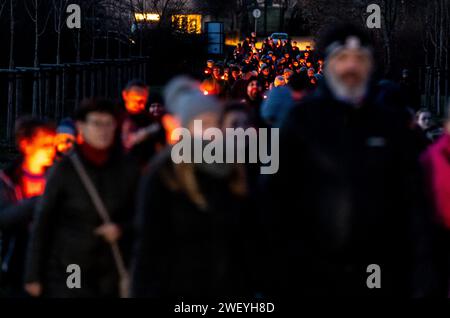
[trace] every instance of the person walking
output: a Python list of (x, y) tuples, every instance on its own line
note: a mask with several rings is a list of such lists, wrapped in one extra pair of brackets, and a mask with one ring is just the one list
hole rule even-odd
[[(73, 152), (56, 164), (49, 177), (46, 189), (38, 205), (27, 255), (25, 280), (27, 292), (34, 297), (40, 296), (53, 298), (118, 297), (120, 280), (122, 276), (119, 266), (122, 261), (126, 263), (129, 238), (131, 231), (131, 223), (134, 213), (134, 201), (139, 173), (138, 165), (125, 158), (116, 144), (117, 114), (112, 103), (106, 100), (96, 99), (88, 99), (83, 101), (76, 115), (76, 125), (83, 141), (77, 144)], [(73, 264), (81, 270), (79, 284), (74, 288), (67, 285), (69, 267)], [(96, 201), (100, 201), (109, 219), (107, 223), (101, 215)], [(117, 250), (118, 243), (122, 248), (121, 252)], [(99, 199), (94, 199), (95, 194)]]

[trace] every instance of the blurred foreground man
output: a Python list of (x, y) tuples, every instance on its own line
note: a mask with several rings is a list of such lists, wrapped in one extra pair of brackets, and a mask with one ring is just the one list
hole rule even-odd
[(351, 296), (422, 296), (429, 293), (431, 281), (425, 268), (429, 263), (427, 243), (429, 221), (418, 171), (418, 161), (411, 148), (411, 132), (392, 107), (373, 103), (376, 99), (370, 83), (374, 64), (372, 52), (365, 33), (350, 25), (343, 25), (332, 29), (322, 37), (321, 47), (325, 57), (325, 82), (313, 96), (307, 97), (290, 112), (281, 128), (279, 173), (266, 182), (264, 189), (266, 198), (271, 197), (266, 218), (272, 251), (269, 255), (267, 273), (272, 276), (269, 294), (294, 297)]
[(32, 118), (22, 118), (17, 121), (15, 134), (15, 138), (20, 155), (18, 159), (8, 168), (0, 172), (0, 259), (1, 263), (0, 274), (0, 296), (20, 297), (25, 295), (23, 288), (23, 280), (26, 246), (29, 236), (29, 230), (37, 200), (43, 193), (46, 183), (46, 172), (53, 163), (55, 155), (55, 128), (51, 125), (40, 120)]
[[(116, 260), (113, 256), (111, 245), (115, 243), (124, 243), (133, 214), (134, 198), (138, 174), (137, 168), (130, 160), (125, 160), (114, 143), (117, 125), (116, 113), (112, 104), (104, 100), (89, 99), (83, 102), (76, 117), (76, 125), (82, 140), (71, 154), (62, 159), (51, 172), (45, 192), (37, 207), (37, 213), (28, 250), (26, 269), (26, 289), (31, 296), (58, 297), (114, 297), (119, 295), (119, 278)], [(91, 195), (74, 163), (74, 157), (80, 163), (103, 204), (110, 218), (107, 223), (101, 218)], [(71, 264), (79, 266), (81, 281), (77, 288), (69, 288), (68, 284)]]

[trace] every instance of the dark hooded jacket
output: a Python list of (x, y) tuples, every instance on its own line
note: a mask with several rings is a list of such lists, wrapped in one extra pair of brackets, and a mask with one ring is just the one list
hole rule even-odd
[[(351, 296), (410, 296), (424, 295), (432, 291), (432, 271), (428, 270), (432, 265), (431, 214), (424, 193), (422, 178), (412, 135), (401, 115), (390, 105), (375, 102), (377, 93), (372, 90), (358, 108), (335, 99), (326, 86), (322, 86), (315, 95), (306, 98), (290, 112), (281, 128), (279, 173), (263, 180), (262, 192), (264, 216), (270, 248), (265, 272), (273, 276), (267, 280), (273, 284), (267, 288), (275, 295), (315, 297), (330, 296), (346, 297)], [(381, 273), (381, 289), (371, 289), (365, 284), (370, 274), (367, 270), (370, 264), (380, 265)]]

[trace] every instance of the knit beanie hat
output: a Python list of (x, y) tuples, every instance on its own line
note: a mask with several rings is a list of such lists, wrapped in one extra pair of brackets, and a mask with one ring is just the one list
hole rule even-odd
[(198, 83), (188, 77), (178, 77), (171, 81), (167, 86), (164, 92), (167, 108), (170, 112), (179, 118), (183, 127), (187, 127), (190, 122), (203, 113), (211, 112), (219, 114), (221, 110), (220, 103), (216, 97), (209, 95), (206, 96), (200, 91)]
[(209, 95), (205, 96), (200, 92), (193, 91), (185, 94), (180, 97), (178, 105), (179, 107), (175, 113), (179, 118), (183, 127), (187, 127), (191, 121), (195, 120), (198, 116), (204, 113), (215, 113), (219, 115), (221, 111), (220, 103), (216, 97)]
[(76, 129), (73, 120), (69, 118), (66, 118), (62, 120), (61, 121), (57, 128), (56, 133), (59, 134), (67, 134), (75, 136), (76, 134)]
[(165, 102), (165, 106), (167, 110), (171, 113), (176, 114), (179, 108), (178, 102), (181, 97), (190, 92), (196, 91), (200, 93), (200, 84), (194, 80), (187, 76), (179, 76), (170, 81), (165, 88), (163, 92)]

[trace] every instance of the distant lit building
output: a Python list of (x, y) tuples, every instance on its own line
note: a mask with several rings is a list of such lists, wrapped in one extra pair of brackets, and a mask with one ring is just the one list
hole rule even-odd
[(135, 20), (138, 22), (147, 22), (151, 23), (152, 22), (156, 22), (160, 21), (161, 18), (159, 14), (155, 13), (135, 13)]
[(180, 14), (178, 15), (172, 15), (172, 27), (178, 30), (185, 31), (183, 32), (199, 34), (202, 32), (202, 15), (198, 14)]
[(156, 5), (150, 1), (144, 1), (131, 0), (134, 1), (135, 10), (134, 19), (137, 24), (137, 26), (145, 24), (147, 26), (154, 26), (159, 25), (170, 26), (176, 30), (183, 32), (195, 34), (200, 34), (203, 30), (204, 16), (197, 10), (196, 6), (192, 0), (188, 0), (181, 2), (172, 1), (170, 7), (165, 7), (165, 3), (161, 3), (160, 6)]

